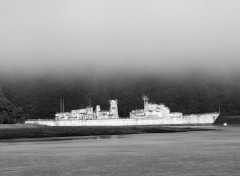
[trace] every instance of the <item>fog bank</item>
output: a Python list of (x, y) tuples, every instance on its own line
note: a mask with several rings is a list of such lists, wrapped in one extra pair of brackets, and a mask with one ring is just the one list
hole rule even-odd
[(46, 1), (28, 0), (1, 0), (0, 5), (0, 19), (1, 23), (0, 34), (0, 74), (17, 75), (21, 74), (30, 75), (52, 74), (73, 75), (109, 75), (121, 73), (130, 74), (177, 75), (195, 72), (211, 74), (228, 74), (234, 72), (238, 73), (238, 66), (240, 62), (240, 22), (239, 1), (235, 0), (230, 1), (220, 0), (181, 0), (153, 0), (149, 1), (141, 0), (92, 0), (84, 1), (50, 0)]

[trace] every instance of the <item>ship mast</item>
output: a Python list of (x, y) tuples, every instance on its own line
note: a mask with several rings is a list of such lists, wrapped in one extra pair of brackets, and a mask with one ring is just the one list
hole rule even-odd
[(148, 103), (149, 98), (145, 95), (143, 95), (142, 98), (144, 102), (144, 113), (146, 109), (146, 106)]
[(92, 93), (87, 94), (89, 95), (88, 98), (88, 106), (91, 107), (92, 107), (91, 94)]
[(64, 99), (60, 99), (60, 112), (63, 116), (64, 110)]

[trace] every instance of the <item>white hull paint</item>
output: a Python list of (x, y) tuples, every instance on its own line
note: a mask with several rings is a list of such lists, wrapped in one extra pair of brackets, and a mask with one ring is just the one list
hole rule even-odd
[(213, 124), (216, 119), (218, 118), (219, 114), (220, 113), (207, 113), (205, 114), (195, 114), (179, 116), (175, 116), (155, 117), (147, 117), (132, 119), (112, 119), (90, 120), (76, 120), (72, 119), (64, 120), (47, 120), (41, 119), (37, 120), (33, 119), (30, 119), (25, 122), (27, 124), (35, 124), (51, 126), (131, 126), (152, 125), (209, 125)]

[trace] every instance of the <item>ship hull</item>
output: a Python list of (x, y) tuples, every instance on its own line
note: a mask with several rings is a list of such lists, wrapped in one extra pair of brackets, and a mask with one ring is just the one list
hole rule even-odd
[(179, 116), (153, 117), (147, 117), (128, 119), (112, 119), (90, 120), (75, 120), (70, 119), (66, 120), (28, 120), (24, 123), (29, 124), (35, 124), (51, 126), (131, 126), (152, 125), (183, 125), (212, 125), (218, 117), (220, 115), (217, 113), (207, 113), (205, 114), (198, 114), (184, 115), (180, 117)]

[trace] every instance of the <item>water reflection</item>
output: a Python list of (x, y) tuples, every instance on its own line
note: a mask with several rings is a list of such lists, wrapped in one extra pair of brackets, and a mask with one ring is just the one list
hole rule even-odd
[(96, 139), (94, 140), (103, 139), (120, 138), (124, 138), (127, 136), (121, 135), (102, 135), (98, 136), (81, 136), (65, 137), (57, 137), (41, 138), (28, 138), (12, 139), (4, 139), (0, 140), (0, 143), (9, 143), (26, 142), (46, 142), (57, 141), (61, 141), (78, 140), (90, 140)]

